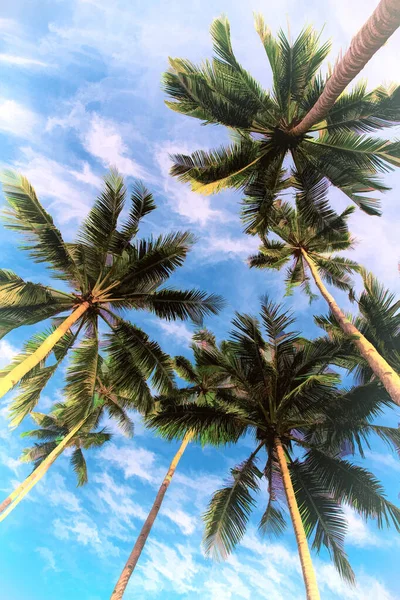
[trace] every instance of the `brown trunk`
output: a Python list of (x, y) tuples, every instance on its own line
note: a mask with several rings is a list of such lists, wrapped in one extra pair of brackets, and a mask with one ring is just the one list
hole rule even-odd
[(64, 451), (70, 441), (82, 427), (86, 420), (85, 417), (77, 426), (73, 428), (32, 473), (0, 504), (0, 522), (4, 520), (14, 509), (36, 483), (40, 480), (62, 452)]
[(301, 517), (297, 503), (291, 479), (284, 452), (280, 439), (277, 437), (275, 440), (275, 447), (284, 486), (288, 506), (296, 538), (299, 556), (306, 590), (307, 600), (320, 600), (320, 596), (316, 578)]
[(3, 396), (13, 387), (33, 368), (43, 360), (51, 351), (55, 345), (65, 334), (71, 327), (85, 312), (90, 307), (89, 303), (85, 301), (59, 325), (51, 335), (43, 342), (39, 348), (18, 365), (12, 369), (9, 373), (0, 379), (0, 398)]
[(372, 57), (396, 30), (400, 24), (400, 0), (381, 0), (379, 4), (371, 16), (359, 31), (353, 38), (349, 48), (342, 59), (337, 63), (321, 95), (315, 104), (299, 124), (291, 130), (291, 134), (298, 136), (303, 135), (315, 124), (325, 119), (326, 115), (345, 88), (360, 72)]
[(351, 337), (353, 342), (376, 376), (382, 383), (394, 402), (400, 406), (400, 377), (380, 354), (376, 349), (352, 323), (345, 315), (339, 307), (333, 297), (328, 291), (324, 285), (314, 262), (303, 249), (302, 252), (303, 256), (309, 267), (315, 282), (321, 294), (325, 299), (343, 331)]
[(135, 568), (159, 511), (165, 495), (180, 459), (188, 444), (193, 434), (187, 433), (184, 438), (177, 453), (175, 455), (171, 463), (167, 473), (160, 487), (155, 500), (148, 516), (137, 539), (133, 549), (127, 561), (113, 592), (110, 600), (121, 600), (133, 571)]

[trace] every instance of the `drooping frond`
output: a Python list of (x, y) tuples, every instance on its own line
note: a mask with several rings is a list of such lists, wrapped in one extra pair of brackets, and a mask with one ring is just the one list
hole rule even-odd
[(71, 456), (71, 462), (74, 471), (77, 477), (78, 482), (77, 486), (82, 486), (88, 482), (87, 467), (86, 461), (83, 454), (82, 450), (80, 448), (76, 448), (73, 452)]
[[(139, 328), (125, 321), (120, 320), (108, 336), (108, 342), (107, 351), (114, 362), (115, 368), (127, 370), (133, 365), (134, 370), (138, 370), (144, 379), (151, 379), (152, 384), (159, 393), (164, 394), (171, 390), (173, 383), (173, 368), (171, 360), (161, 349), (158, 343), (149, 339), (149, 337)], [(121, 367), (117, 367), (120, 363)]]
[(355, 583), (355, 577), (343, 548), (344, 541), (347, 528), (347, 523), (339, 503), (327, 495), (325, 486), (319, 481), (318, 476), (297, 460), (290, 465), (290, 473), (300, 514), (307, 537), (311, 537), (314, 533), (313, 547), (319, 551), (323, 545), (327, 548), (339, 573), (350, 583)]
[(205, 532), (203, 542), (206, 554), (210, 554), (217, 559), (225, 559), (232, 551), (244, 535), (249, 517), (255, 503), (252, 493), (257, 492), (259, 488), (259, 479), (263, 476), (256, 465), (253, 456), (231, 470), (231, 480), (227, 481), (225, 487), (217, 491), (213, 496), (206, 512), (203, 516), (205, 523)]
[(156, 207), (153, 196), (150, 191), (146, 188), (142, 182), (136, 181), (133, 187), (131, 195), (131, 203), (128, 217), (121, 229), (121, 230), (118, 242), (118, 250), (120, 251), (128, 245), (138, 232), (140, 222), (144, 217), (152, 212)]
[(5, 213), (5, 223), (8, 228), (23, 232), (28, 243), (23, 248), (28, 250), (32, 258), (39, 263), (46, 262), (54, 272), (55, 276), (60, 279), (69, 279), (75, 281), (80, 277), (70, 252), (52, 218), (45, 210), (39, 201), (33, 188), (25, 177), (13, 171), (5, 171), (1, 178), (3, 189), (9, 208)]

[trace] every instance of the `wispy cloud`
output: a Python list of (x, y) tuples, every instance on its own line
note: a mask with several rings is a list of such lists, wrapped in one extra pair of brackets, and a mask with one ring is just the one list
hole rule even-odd
[(41, 556), (43, 560), (45, 565), (44, 567), (44, 571), (50, 570), (53, 571), (60, 571), (57, 567), (55, 558), (54, 554), (49, 548), (45, 547), (38, 547), (37, 546), (36, 551)]
[(42, 61), (29, 57), (15, 55), (4, 53), (0, 54), (0, 61), (2, 62), (20, 66), (25, 67), (39, 66), (40, 67), (46, 67), (49, 65)]
[(29, 138), (33, 133), (39, 122), (39, 118), (33, 111), (19, 103), (11, 99), (4, 99), (0, 99), (0, 130), (16, 137)]

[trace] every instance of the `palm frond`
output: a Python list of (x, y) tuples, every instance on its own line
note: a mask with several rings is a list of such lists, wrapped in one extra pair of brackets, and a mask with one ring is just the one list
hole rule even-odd
[(213, 496), (206, 512), (203, 516), (205, 523), (205, 532), (203, 542), (206, 554), (211, 555), (217, 559), (225, 559), (232, 551), (244, 535), (249, 517), (255, 503), (252, 493), (257, 492), (259, 488), (259, 480), (263, 475), (256, 466), (253, 456), (231, 470), (231, 480), (227, 481), (225, 487), (217, 491)]
[(80, 487), (88, 482), (87, 467), (86, 461), (83, 454), (82, 450), (80, 448), (76, 448), (73, 452), (70, 460), (77, 478), (78, 483), (76, 484)]
[(38, 263), (47, 262), (58, 279), (79, 280), (79, 274), (70, 252), (52, 218), (45, 210), (39, 201), (33, 188), (25, 177), (13, 171), (5, 171), (1, 177), (5, 197), (9, 207), (5, 212), (5, 223), (7, 228), (23, 232), (27, 241), (27, 245), (21, 247), (28, 250), (31, 257)]

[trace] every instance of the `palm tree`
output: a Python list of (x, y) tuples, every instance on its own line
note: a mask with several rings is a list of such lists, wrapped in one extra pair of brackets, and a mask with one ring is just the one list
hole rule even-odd
[[(371, 272), (361, 269), (364, 284), (364, 288), (357, 301), (359, 313), (355, 318), (349, 317), (355, 326), (369, 342), (371, 342), (380, 354), (395, 372), (400, 373), (400, 301), (396, 300), (395, 295), (383, 286)], [(326, 317), (315, 317), (316, 323), (323, 328), (332, 336), (343, 344), (345, 337), (341, 328), (332, 312)], [(354, 355), (351, 366), (355, 373), (357, 381), (365, 383), (374, 379), (374, 373), (366, 361)], [(350, 339), (347, 343), (351, 343)]]
[[(118, 221), (126, 200), (126, 191), (122, 177), (114, 169), (104, 178), (104, 189), (81, 226), (75, 243), (65, 243), (51, 217), (40, 204), (32, 187), (25, 178), (15, 172), (7, 172), (3, 178), (3, 188), (9, 207), (7, 214), (7, 226), (25, 234), (28, 242), (25, 247), (36, 262), (46, 262), (50, 268), (52, 276), (68, 285), (70, 291), (59, 291), (44, 285), (26, 282), (10, 270), (0, 270), (0, 315), (2, 336), (18, 327), (35, 323), (67, 312), (67, 317), (56, 320), (52, 331), (34, 340), (0, 380), (0, 398), (38, 365), (60, 343), (65, 355), (83, 329), (86, 355), (82, 365), (81, 379), (85, 381), (89, 398), (93, 397), (93, 389), (88, 389), (95, 380), (98, 351), (98, 329), (99, 317), (111, 330), (111, 343), (115, 347), (123, 343), (129, 345), (131, 358), (135, 356), (149, 376), (152, 372), (156, 390), (163, 392), (170, 388), (172, 370), (167, 355), (139, 329), (122, 320), (118, 312), (130, 310), (148, 310), (162, 318), (200, 321), (205, 314), (216, 313), (221, 305), (221, 298), (196, 290), (179, 290), (160, 287), (183, 262), (193, 242), (191, 234), (184, 232), (171, 233), (148, 239), (136, 239), (141, 219), (155, 209), (153, 197), (141, 183), (136, 183), (133, 189), (127, 219), (119, 226)], [(41, 373), (42, 380), (35, 382), (36, 394), (26, 409), (26, 414), (33, 409), (41, 391), (57, 367), (52, 367)], [(130, 368), (130, 382), (142, 381), (137, 369)], [(149, 389), (142, 389), (143, 393), (151, 397)]]
[[(371, 473), (341, 457), (344, 442), (363, 442), (376, 432), (395, 449), (400, 439), (399, 430), (374, 425), (372, 421), (390, 401), (384, 389), (375, 382), (345, 391), (338, 388), (340, 378), (328, 368), (333, 359), (345, 358), (341, 348), (324, 337), (311, 343), (289, 329), (293, 321), (287, 313), (265, 299), (261, 307), (261, 318), (266, 334), (265, 338), (257, 318), (244, 314), (236, 314), (231, 339), (224, 352), (214, 349), (204, 353), (204, 363), (217, 369), (231, 381), (234, 390), (212, 406), (195, 403), (172, 407), (148, 418), (150, 424), (168, 439), (181, 438), (190, 430), (194, 440), (217, 445), (238, 441), (246, 435), (254, 442), (254, 449), (248, 457), (231, 471), (232, 479), (221, 489), (215, 493), (205, 514), (205, 532), (204, 543), (206, 553), (222, 558), (229, 554), (244, 535), (251, 511), (255, 504), (254, 493), (258, 492), (262, 477), (268, 481), (269, 499), (259, 527), (265, 533), (280, 534), (286, 526), (281, 504), (286, 500), (295, 533), (308, 599), (317, 600), (319, 593), (307, 541), (314, 533), (313, 548), (318, 550), (325, 545), (341, 575), (350, 581), (355, 579), (343, 549), (346, 523), (340, 504), (348, 504), (364, 516), (376, 518), (380, 527), (391, 520), (400, 531), (400, 510), (387, 500), (379, 483)], [(260, 469), (257, 465), (257, 456), (262, 450), (263, 456)], [(299, 460), (299, 451), (306, 454)]]
[(216, 19), (211, 27), (215, 58), (198, 66), (185, 59), (170, 59), (171, 70), (164, 74), (164, 88), (170, 99), (166, 104), (174, 111), (200, 119), (205, 124), (219, 124), (228, 128), (232, 138), (232, 144), (209, 151), (199, 150), (190, 155), (174, 155), (171, 173), (182, 181), (191, 183), (193, 190), (205, 194), (215, 193), (224, 188), (258, 189), (259, 211), (267, 213), (278, 193), (290, 184), (283, 170), (284, 160), (289, 156), (297, 169), (308, 167), (316, 178), (326, 180), (337, 187), (364, 211), (373, 215), (380, 214), (378, 200), (365, 196), (366, 192), (387, 190), (376, 175), (400, 164), (400, 143), (366, 135), (397, 124), (400, 119), (400, 87), (394, 85), (367, 92), (365, 82), (358, 84), (351, 92), (343, 94), (324, 116), (324, 120), (309, 128), (300, 135), (295, 135), (295, 128), (309, 112), (326, 88), (326, 79), (317, 72), (331, 48), (328, 43), (320, 45), (319, 36), (311, 27), (306, 27), (292, 44), (281, 30), (275, 39), (261, 17), (256, 16), (256, 28), (265, 49), (273, 74), (273, 88), (269, 94), (240, 64), (234, 54), (231, 43), (229, 21), (223, 17)]
[(371, 16), (352, 40), (349, 48), (342, 59), (336, 64), (332, 74), (316, 103), (299, 124), (293, 128), (292, 133), (297, 136), (306, 134), (312, 126), (324, 120), (329, 111), (350, 82), (357, 76), (376, 52), (381, 48), (400, 25), (400, 7), (397, 0), (381, 0)]
[[(47, 472), (56, 459), (68, 448), (75, 448), (70, 459), (78, 478), (78, 486), (87, 483), (87, 469), (82, 450), (100, 446), (112, 437), (104, 428), (99, 431), (95, 431), (102, 417), (106, 415), (116, 421), (122, 432), (130, 438), (133, 434), (133, 423), (125, 408), (138, 408), (136, 393), (116, 387), (114, 374), (117, 368), (110, 361), (106, 361), (99, 355), (98, 360), (98, 372), (96, 378), (95, 393), (89, 402), (79, 402), (74, 401), (74, 393), (76, 385), (76, 366), (83, 348), (75, 350), (74, 360), (68, 369), (65, 389), (66, 403), (56, 403), (50, 415), (36, 412), (29, 413), (40, 428), (23, 433), (21, 437), (34, 437), (41, 441), (23, 452), (22, 461), (34, 463), (34, 470), (0, 505), (0, 521), (4, 520), (32, 488)], [(15, 403), (24, 415), (23, 392)]]
[(111, 435), (104, 428), (99, 431), (93, 431), (92, 427), (80, 423), (70, 430), (63, 420), (62, 414), (65, 409), (64, 404), (56, 404), (51, 414), (47, 415), (42, 413), (32, 412), (31, 416), (40, 428), (25, 432), (22, 436), (34, 437), (41, 441), (33, 446), (24, 450), (21, 460), (34, 463), (34, 471), (0, 504), (0, 522), (5, 519), (28, 493), (41, 479), (47, 472), (50, 467), (66, 448), (74, 448), (71, 458), (71, 463), (77, 476), (79, 487), (87, 482), (87, 468), (83, 450), (101, 446), (111, 439)]
[[(201, 365), (201, 354), (204, 349), (216, 348), (216, 342), (214, 337), (208, 330), (201, 330), (194, 335), (191, 347), (195, 360), (193, 365), (185, 356), (177, 356), (174, 360), (174, 368), (180, 378), (189, 384), (185, 387), (175, 389), (168, 397), (160, 398), (155, 413), (169, 406), (191, 402), (204, 405), (212, 405), (216, 397), (230, 387), (225, 378), (212, 367)], [(131, 553), (123, 569), (111, 596), (111, 600), (121, 600), (131, 576), (137, 564), (162, 504), (165, 495), (171, 482), (179, 462), (193, 436), (189, 430), (185, 435), (169, 467), (165, 477), (159, 489), (151, 509), (138, 537)]]
[[(337, 256), (336, 252), (351, 248), (353, 242), (347, 228), (346, 222), (351, 211), (351, 207), (338, 216), (328, 209), (318, 183), (315, 187), (307, 181), (307, 193), (298, 193), (296, 197), (296, 209), (285, 203), (275, 203), (275, 207), (270, 216), (270, 231), (280, 239), (271, 239), (262, 235), (263, 243), (258, 254), (250, 257), (249, 261), (250, 267), (279, 269), (291, 262), (286, 277), (287, 292), (291, 293), (294, 287), (301, 285), (310, 298), (314, 298), (310, 286), (310, 274), (322, 296), (328, 304), (343, 332), (349, 336), (361, 355), (375, 375), (383, 384), (394, 402), (400, 405), (400, 378), (396, 371), (378, 351), (373, 344), (342, 311), (324, 284), (322, 280), (352, 294), (352, 283), (348, 274), (359, 269), (358, 264), (349, 259)], [(324, 218), (320, 222), (313, 216), (314, 226), (310, 225), (310, 215), (308, 209), (308, 200), (312, 196), (314, 202), (319, 205)]]

